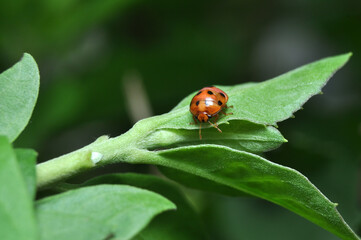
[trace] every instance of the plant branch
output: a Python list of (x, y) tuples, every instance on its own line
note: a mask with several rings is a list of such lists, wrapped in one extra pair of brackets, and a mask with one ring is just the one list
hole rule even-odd
[[(111, 163), (125, 161), (132, 161), (128, 158), (130, 157), (132, 150), (136, 147), (137, 139), (143, 135), (137, 135), (137, 128), (134, 127), (126, 133), (114, 138), (108, 138), (106, 135), (99, 138), (94, 142), (78, 150), (47, 161), (43, 163), (38, 164), (36, 168), (37, 174), (37, 188), (43, 188), (87, 170), (96, 167)], [(143, 134), (147, 132), (143, 130)]]

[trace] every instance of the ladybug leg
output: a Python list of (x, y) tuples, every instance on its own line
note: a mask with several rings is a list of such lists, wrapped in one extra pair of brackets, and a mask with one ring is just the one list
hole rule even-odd
[(201, 130), (201, 126), (202, 124), (200, 122), (199, 131), (199, 137), (201, 141), (202, 139)]
[(212, 123), (213, 122), (208, 121), (210, 124), (211, 125), (217, 129), (218, 131), (222, 133), (222, 132), (218, 127), (217, 125)]
[(233, 115), (233, 113), (227, 113), (223, 112), (223, 111), (222, 109), (221, 113), (227, 116), (228, 115)]
[[(193, 114), (192, 118), (193, 116), (194, 123), (190, 123), (190, 125), (196, 125), (198, 123), (196, 118)], [(202, 138), (201, 131), (201, 127), (202, 125), (200, 121), (199, 131), (199, 135), (200, 141)]]
[(221, 110), (221, 113), (227, 116), (228, 115), (233, 115), (233, 113), (225, 113), (224, 110), (229, 108), (233, 108), (233, 105), (231, 106), (224, 105), (226, 106), (222, 108), (224, 109)]
[(214, 124), (218, 127), (217, 121), (219, 116), (219, 114), (217, 114), (216, 116), (215, 114)]
[(218, 119), (219, 115), (218, 113), (215, 117), (214, 123), (216, 124), (216, 123)]

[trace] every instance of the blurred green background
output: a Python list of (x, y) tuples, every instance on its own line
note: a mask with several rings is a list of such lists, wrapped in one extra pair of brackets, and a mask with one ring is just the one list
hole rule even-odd
[[(314, 97), (291, 119), (279, 124), (279, 129), (289, 141), (280, 148), (265, 155), (268, 159), (297, 169), (309, 178), (331, 201), (339, 203), (339, 211), (354, 230), (361, 234), (361, 140), (361, 1), (351, 0), (277, 1), (192, 1), (90, 0), (86, 1), (68, 0), (0, 1), (0, 71), (5, 70), (21, 58), (23, 51), (32, 54), (40, 66), (41, 86), (38, 102), (30, 123), (15, 145), (35, 148), (39, 153), (39, 161), (43, 161), (77, 149), (93, 141), (101, 135), (116, 136), (127, 131), (137, 119), (167, 112), (189, 93), (208, 85), (232, 85), (252, 81), (263, 81), (317, 59), (350, 51), (354, 53), (349, 63), (324, 87), (324, 95)], [(199, 212), (211, 239), (338, 239), (333, 235), (286, 210), (262, 200), (233, 198), (190, 190), (185, 190)], [(150, 166), (117, 165), (102, 169), (101, 172), (126, 171), (149, 173), (157, 172)], [(86, 173), (82, 178), (87, 178), (100, 172)]]

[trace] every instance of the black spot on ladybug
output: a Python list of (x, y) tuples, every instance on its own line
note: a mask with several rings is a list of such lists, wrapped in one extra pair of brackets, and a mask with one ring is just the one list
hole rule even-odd
[(206, 92), (210, 95), (213, 95), (213, 92), (211, 91)]
[(201, 101), (197, 101), (196, 104), (196, 106), (198, 106), (200, 102)]
[(222, 106), (220, 105), (224, 104), (220, 101), (218, 101), (218, 105)]
[(202, 91), (199, 91), (196, 95), (196, 96), (202, 93)]
[(225, 98), (225, 95), (222, 93), (219, 94), (224, 98)]

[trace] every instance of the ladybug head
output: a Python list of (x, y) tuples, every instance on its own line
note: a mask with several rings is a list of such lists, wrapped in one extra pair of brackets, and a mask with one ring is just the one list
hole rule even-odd
[(206, 114), (202, 113), (198, 115), (197, 118), (200, 122), (207, 122), (209, 118), (210, 117)]

